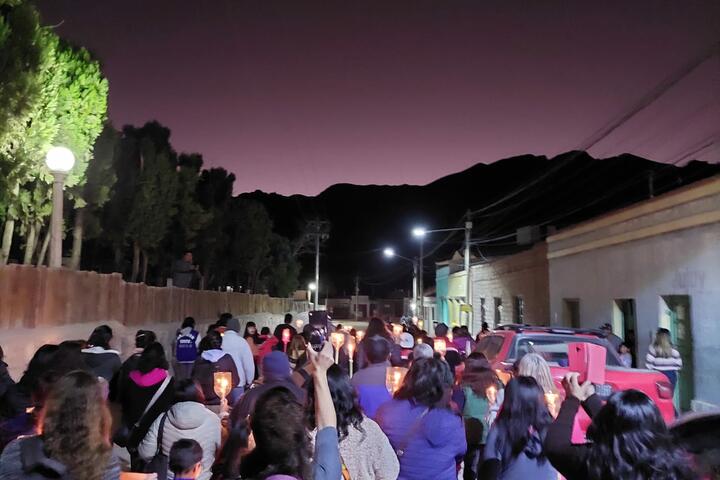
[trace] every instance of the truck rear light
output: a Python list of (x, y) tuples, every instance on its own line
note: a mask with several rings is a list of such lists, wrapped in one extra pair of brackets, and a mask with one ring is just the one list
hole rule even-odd
[(673, 390), (672, 386), (669, 382), (665, 381), (656, 381), (656, 386), (659, 398), (662, 399), (673, 399)]

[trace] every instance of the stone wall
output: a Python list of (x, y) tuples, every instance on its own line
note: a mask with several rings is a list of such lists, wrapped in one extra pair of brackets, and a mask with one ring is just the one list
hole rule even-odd
[(176, 331), (184, 317), (193, 316), (204, 333), (206, 326), (215, 321), (220, 313), (229, 312), (246, 322), (251, 320), (262, 326), (274, 327), (286, 312), (306, 312), (306, 302), (233, 292), (201, 291), (168, 287), (155, 287), (124, 282), (121, 275), (17, 265), (0, 266), (0, 342), (14, 378), (18, 377), (37, 348), (45, 343), (56, 343), (63, 340), (87, 338), (94, 327), (103, 324), (110, 325), (114, 331), (113, 347), (120, 350), (125, 357), (132, 352), (135, 331), (142, 328), (154, 330), (167, 349), (171, 347)]

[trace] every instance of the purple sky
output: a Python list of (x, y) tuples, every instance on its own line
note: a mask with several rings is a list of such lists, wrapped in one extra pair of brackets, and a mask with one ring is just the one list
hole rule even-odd
[[(690, 59), (720, 39), (720, 1), (623, 0), (614, 2), (399, 0), (321, 2), (294, 0), (215, 0), (211, 2), (168, 0), (39, 0), (44, 23), (60, 24), (59, 34), (92, 50), (101, 60), (110, 83), (110, 116), (117, 127), (156, 119), (172, 129), (172, 141), (177, 150), (202, 152), (206, 166), (221, 166), (237, 173), (236, 192), (258, 190), (315, 195), (333, 183), (423, 184), (475, 164), (523, 153), (552, 155), (581, 146), (583, 141)], [(720, 55), (716, 55), (636, 118), (590, 151), (595, 156), (608, 156), (627, 152), (670, 163), (708, 141), (716, 141), (694, 157), (712, 161), (720, 160)]]

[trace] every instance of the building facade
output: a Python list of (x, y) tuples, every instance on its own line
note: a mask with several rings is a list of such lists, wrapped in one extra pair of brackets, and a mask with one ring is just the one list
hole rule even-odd
[(530, 249), (516, 254), (492, 259), (485, 263), (471, 266), (473, 325), (478, 331), (482, 322), (487, 322), (491, 328), (504, 323), (524, 323), (536, 325), (549, 325), (549, 296), (547, 247), (545, 243), (539, 243)]
[(596, 327), (607, 322), (613, 325), (615, 333), (622, 337), (634, 352), (637, 366), (644, 367), (644, 359), (657, 327), (669, 328), (685, 365), (680, 374), (676, 399), (681, 409), (700, 408), (707, 404), (720, 405), (720, 377), (717, 372), (720, 365), (720, 177), (714, 177), (570, 228), (548, 238), (548, 248), (550, 291), (550, 315), (552, 324), (569, 326)]

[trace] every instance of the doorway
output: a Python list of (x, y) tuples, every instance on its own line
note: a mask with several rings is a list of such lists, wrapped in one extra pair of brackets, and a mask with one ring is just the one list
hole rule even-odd
[(563, 299), (563, 322), (565, 326), (569, 326), (573, 328), (580, 328), (580, 303), (579, 299)]
[(502, 324), (502, 310), (503, 312), (502, 299), (499, 297), (494, 297), (494, 325), (495, 327)]
[(637, 354), (638, 349), (636, 336), (637, 322), (635, 299), (615, 299), (613, 302), (613, 332), (621, 337), (630, 350), (632, 355), (632, 367), (636, 368), (638, 363)]
[(694, 362), (693, 347), (690, 297), (686, 295), (669, 295), (660, 297), (660, 313), (659, 326), (669, 330), (673, 341), (683, 361), (683, 368), (679, 371), (677, 386), (675, 392), (675, 402), (681, 411), (689, 411), (691, 407), (691, 402), (694, 397)]

